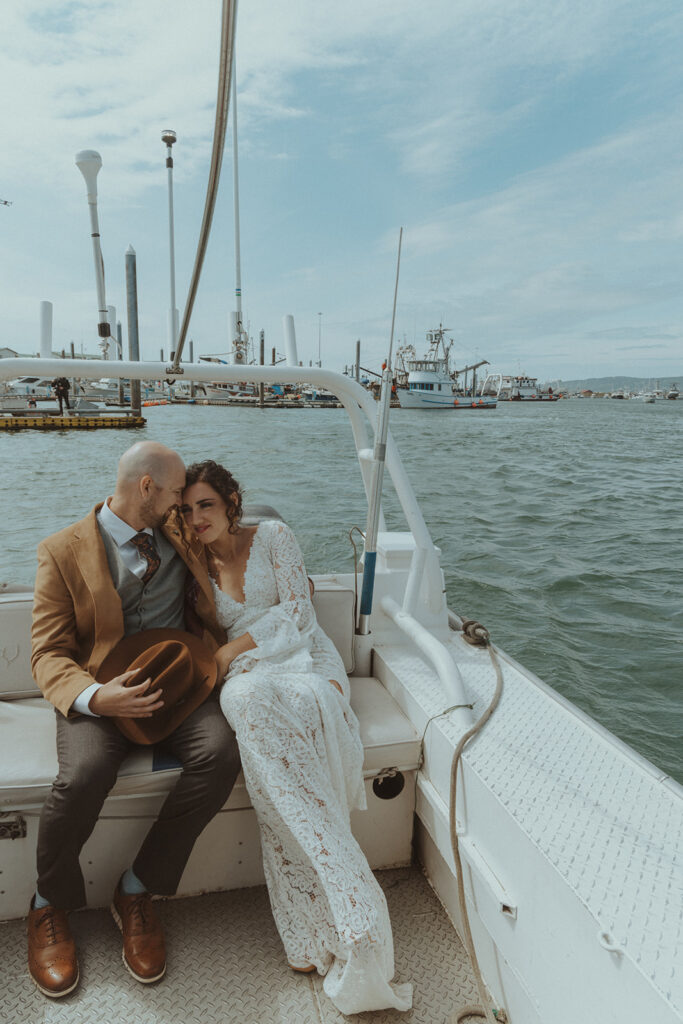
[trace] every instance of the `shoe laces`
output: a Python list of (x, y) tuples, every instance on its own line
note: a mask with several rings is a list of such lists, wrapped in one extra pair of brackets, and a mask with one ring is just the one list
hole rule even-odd
[(62, 915), (57, 913), (54, 908), (48, 907), (38, 919), (37, 924), (39, 928), (45, 927), (46, 937), (50, 944), (55, 944), (68, 938), (68, 933)]
[(154, 915), (149, 894), (143, 893), (131, 900), (128, 908), (132, 929), (137, 934), (145, 933), (153, 928), (154, 920)]

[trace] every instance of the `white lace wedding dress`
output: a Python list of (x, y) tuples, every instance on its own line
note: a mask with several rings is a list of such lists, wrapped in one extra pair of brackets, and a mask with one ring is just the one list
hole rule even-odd
[[(390, 983), (394, 973), (393, 939), (385, 898), (348, 824), (351, 809), (366, 806), (362, 774), (363, 750), (356, 719), (349, 705), (349, 686), (341, 658), (316, 621), (300, 549), (291, 529), (279, 521), (263, 521), (253, 537), (244, 577), (244, 603), (237, 602), (214, 585), (219, 621), (231, 639), (249, 631), (257, 647), (233, 660), (220, 694), (221, 707), (237, 735), (246, 785), (259, 821), (264, 866), (274, 918), (289, 962), (296, 966), (313, 964), (324, 978), (324, 990), (342, 1014), (387, 1008), (409, 1009), (412, 1002), (412, 985)], [(337, 681), (344, 690), (343, 696), (329, 681)]]

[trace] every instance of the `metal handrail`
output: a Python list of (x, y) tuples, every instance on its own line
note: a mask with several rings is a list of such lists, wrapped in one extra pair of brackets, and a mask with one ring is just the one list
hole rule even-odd
[[(224, 365), (195, 363), (182, 365), (178, 371), (164, 362), (113, 361), (90, 359), (46, 359), (30, 357), (0, 359), (0, 381), (37, 373), (49, 377), (62, 376), (67, 368), (70, 377), (92, 380), (107, 376), (123, 377), (136, 380), (173, 378), (174, 382), (185, 377), (197, 382), (250, 382), (254, 384), (310, 384), (330, 390), (339, 398), (350, 417), (357, 454), (368, 448), (368, 434), (361, 411), (373, 427), (376, 416), (376, 403), (366, 390), (354, 380), (336, 372), (315, 367), (236, 365)], [(387, 439), (386, 466), (417, 548), (410, 570), (406, 591), (407, 596), (412, 595), (410, 611), (414, 606), (427, 555), (435, 549), (420, 508), (390, 432)], [(369, 495), (370, 467), (366, 459), (359, 458), (362, 477), (367, 496)]]
[(470, 725), (472, 721), (471, 704), (468, 700), (461, 674), (457, 665), (445, 645), (410, 614), (402, 609), (392, 597), (384, 596), (380, 603), (383, 611), (413, 642), (432, 664), (447, 695), (462, 714), (459, 720), (462, 724)]
[[(265, 384), (300, 384), (309, 383), (329, 390), (339, 397), (351, 419), (357, 451), (368, 448), (368, 437), (364, 421), (359, 415), (359, 406), (371, 424), (375, 417), (375, 401), (361, 385), (342, 374), (314, 367), (231, 365), (195, 363), (181, 365), (180, 376), (167, 363), (158, 361), (113, 361), (90, 359), (39, 359), (32, 356), (0, 359), (0, 381), (38, 373), (47, 377), (63, 375), (67, 367), (69, 376), (93, 381), (105, 376), (123, 377), (135, 380), (162, 380), (172, 375), (175, 380), (187, 378), (200, 383), (221, 382)], [(408, 522), (417, 544), (431, 549), (433, 545), (391, 435), (388, 437), (387, 464)], [(409, 496), (413, 502), (404, 500)]]

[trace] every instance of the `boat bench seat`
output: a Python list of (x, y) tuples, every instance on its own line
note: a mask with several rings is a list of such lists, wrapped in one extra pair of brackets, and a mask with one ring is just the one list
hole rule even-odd
[[(40, 810), (57, 773), (54, 707), (41, 697), (30, 672), (31, 591), (20, 587), (11, 593), (0, 584), (0, 874), (5, 878), (0, 888), (0, 921), (24, 916), (35, 885), (36, 851)], [(350, 675), (352, 705), (358, 717), (365, 750), (364, 769), (367, 809), (352, 813), (353, 832), (374, 869), (406, 865), (411, 863), (416, 770), (421, 756), (421, 738), (378, 678), (353, 676), (354, 633), (353, 592), (330, 577), (314, 577), (316, 588), (314, 603), (320, 624), (334, 642)], [(121, 871), (128, 866), (181, 770), (179, 764), (159, 748), (135, 747), (125, 761), (80, 859), (86, 883), (87, 902), (90, 907), (106, 906)], [(258, 824), (241, 773), (227, 803), (200, 835), (181, 880), (178, 895), (263, 884)]]
[[(30, 593), (0, 594), (0, 810), (40, 805), (44, 800), (57, 773), (55, 741), (55, 710), (41, 695), (30, 673), (30, 624), (32, 597)], [(420, 757), (420, 739), (414, 728), (378, 679), (351, 677), (351, 704), (359, 719), (365, 750), (365, 775), (377, 775), (387, 768), (415, 769)], [(139, 746), (125, 759), (111, 797), (156, 794), (170, 790), (179, 772), (179, 765), (160, 748)], [(320, 624), (336, 645), (348, 673), (353, 670), (353, 592), (335, 582), (333, 577), (316, 577), (314, 603)], [(231, 803), (250, 806), (243, 785), (237, 784)]]

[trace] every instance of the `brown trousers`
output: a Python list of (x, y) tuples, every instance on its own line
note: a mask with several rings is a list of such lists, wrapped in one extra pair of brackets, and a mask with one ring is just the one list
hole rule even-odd
[[(56, 908), (75, 909), (86, 904), (85, 885), (79, 861), (81, 849), (93, 830), (105, 799), (114, 785), (121, 762), (135, 745), (121, 733), (110, 719), (84, 716), (68, 719), (56, 711), (59, 773), (41, 813), (37, 848), (38, 892)], [(162, 745), (182, 763), (183, 771), (143, 843), (133, 863), (133, 871), (151, 893), (169, 895), (175, 893), (188, 858), (199, 834), (227, 800), (239, 771), (239, 753), (235, 735), (221, 711), (214, 692)]]

